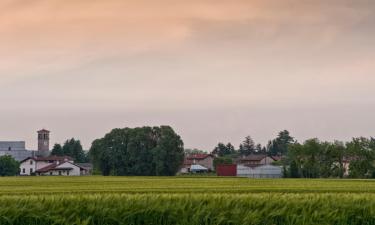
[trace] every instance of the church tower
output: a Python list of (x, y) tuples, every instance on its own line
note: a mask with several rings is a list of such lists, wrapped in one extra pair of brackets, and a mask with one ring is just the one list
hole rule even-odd
[(49, 153), (50, 148), (49, 147), (49, 139), (50, 131), (44, 129), (37, 131), (38, 135), (38, 151), (39, 153), (43, 153), (43, 155), (48, 155)]

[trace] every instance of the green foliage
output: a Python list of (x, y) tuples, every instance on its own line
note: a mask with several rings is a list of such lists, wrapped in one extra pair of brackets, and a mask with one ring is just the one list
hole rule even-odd
[(73, 158), (75, 162), (80, 163), (88, 162), (88, 159), (83, 149), (80, 141), (73, 138), (70, 139), (65, 141), (64, 145), (62, 146), (59, 144), (55, 144), (52, 150), (51, 155), (60, 156), (69, 156)]
[(257, 153), (256, 152), (256, 148), (255, 143), (251, 137), (249, 136), (247, 136), (243, 142), (239, 147), (239, 151), (240, 155), (244, 155), (246, 156)]
[(207, 154), (207, 152), (203, 150), (195, 149), (186, 149), (184, 150), (185, 154), (185, 155), (198, 154)]
[(19, 167), (20, 166), (18, 162), (12, 157), (7, 155), (0, 157), (0, 176), (14, 176), (19, 175), (20, 170)]
[[(286, 163), (289, 163), (288, 174), (289, 176), (294, 178), (298, 177), (313, 178), (344, 178), (345, 173), (349, 173), (349, 177), (354, 178), (374, 178), (375, 172), (375, 141), (373, 138), (369, 139), (361, 137), (362, 138), (354, 138), (352, 141), (345, 144), (341, 142), (336, 141), (332, 143), (328, 142), (322, 142), (317, 139), (311, 139), (306, 141), (302, 144), (296, 143), (288, 145), (288, 155)], [(346, 170), (345, 164), (350, 163), (349, 171)]]
[(115, 129), (106, 134), (104, 138), (98, 139), (93, 142), (89, 153), (95, 168), (100, 170), (103, 175), (138, 175), (145, 176), (150, 175), (157, 176), (155, 175), (171, 176), (176, 174), (180, 167), (183, 161), (184, 155), (183, 143), (180, 137), (175, 133), (171, 127), (167, 126), (151, 127)]
[(125, 224), (139, 225), (143, 224), (164, 225), (172, 224), (187, 225), (210, 225), (223, 224), (266, 225), (270, 224), (281, 225), (331, 225), (370, 225), (375, 223), (375, 183), (368, 180), (360, 180), (262, 179), (258, 180), (238, 178), (219, 178), (197, 177), (186, 178), (156, 177), (25, 177), (21, 178), (0, 178), (0, 224), (5, 225), (17, 224), (21, 225), (26, 224), (40, 225), (59, 224), (63, 225), (104, 224), (112, 225)]
[(231, 143), (226, 144), (226, 145), (222, 143), (218, 143), (218, 144), (211, 153), (220, 157), (231, 155), (235, 154), (236, 152), (235, 148), (234, 147)]
[(290, 135), (289, 131), (285, 130), (280, 132), (279, 133), (276, 139), (273, 140), (268, 143), (268, 151), (271, 156), (273, 156), (280, 155), (278, 156), (286, 155), (288, 151), (288, 146), (293, 143), (295, 142), (294, 138), (290, 136)]
[(64, 156), (64, 152), (62, 146), (59, 144), (55, 144), (51, 152), (51, 155), (58, 156)]
[(354, 138), (351, 142), (347, 144), (347, 148), (348, 154), (351, 160), (349, 171), (349, 176), (353, 178), (368, 178), (373, 177), (375, 170), (374, 162), (375, 158), (375, 141), (373, 138), (369, 139), (361, 137), (362, 138)]

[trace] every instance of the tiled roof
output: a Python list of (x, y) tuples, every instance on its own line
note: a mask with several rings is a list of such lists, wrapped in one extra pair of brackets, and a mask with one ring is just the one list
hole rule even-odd
[(57, 166), (59, 165), (55, 163), (54, 163), (52, 164), (51, 164), (45, 167), (41, 168), (35, 171), (38, 172), (47, 172), (53, 169)]
[(195, 160), (193, 159), (202, 160), (210, 156), (212, 157), (212, 155), (210, 154), (191, 154), (193, 155), (188, 155), (186, 158), (189, 160)]
[(267, 157), (266, 155), (251, 155), (238, 159), (241, 161), (260, 161)]

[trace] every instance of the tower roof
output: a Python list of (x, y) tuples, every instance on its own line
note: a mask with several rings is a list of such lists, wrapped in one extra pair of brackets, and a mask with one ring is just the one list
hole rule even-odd
[(43, 129), (36, 132), (41, 133), (49, 133), (51, 132), (45, 129)]

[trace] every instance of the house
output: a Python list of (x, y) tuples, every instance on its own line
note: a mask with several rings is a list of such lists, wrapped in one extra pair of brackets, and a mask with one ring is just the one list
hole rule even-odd
[(64, 162), (60, 164), (59, 162), (54, 163), (50, 165), (40, 169), (36, 171), (36, 174), (42, 176), (46, 175), (53, 176), (76, 176), (89, 175), (89, 171), (88, 170), (73, 163), (68, 161), (69, 162)]
[(214, 171), (214, 167), (213, 163), (214, 157), (212, 154), (190, 154), (192, 155), (187, 155), (184, 160), (180, 173), (190, 173), (192, 165), (199, 165), (207, 169), (207, 171)]
[(247, 156), (244, 156), (240, 158), (236, 159), (236, 164), (239, 165), (250, 167), (254, 167), (264, 165), (271, 165), (274, 161), (275, 163), (275, 159), (266, 155), (251, 155)]
[(49, 175), (72, 176), (89, 175), (90, 171), (83, 167), (75, 164), (72, 158), (67, 156), (50, 156), (48, 157), (29, 157), (25, 159), (20, 162), (20, 168), (21, 170), (20, 175), (26, 176), (29, 175)]

